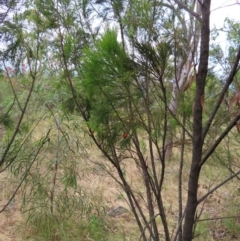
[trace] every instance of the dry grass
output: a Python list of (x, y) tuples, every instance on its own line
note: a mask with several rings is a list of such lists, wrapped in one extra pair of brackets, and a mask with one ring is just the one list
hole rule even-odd
[[(92, 206), (90, 216), (97, 215), (102, 215), (108, 210), (113, 207), (122, 206), (129, 209), (124, 192), (121, 189), (104, 171), (97, 163), (104, 164), (108, 171), (113, 175), (117, 177), (116, 171), (106, 161), (103, 157), (90, 142), (89, 137), (83, 133), (78, 133), (78, 137), (84, 142), (85, 150), (90, 154), (91, 160), (85, 155), (80, 155), (81, 149), (78, 150), (78, 154), (67, 157), (72, 160), (75, 158), (79, 162), (76, 171), (78, 175), (78, 188), (75, 192), (75, 195), (82, 195), (82, 189), (87, 194)], [(216, 191), (207, 198), (206, 201), (199, 206), (198, 213), (202, 211), (201, 219), (235, 215), (239, 215), (240, 193), (238, 186), (238, 180), (234, 179), (227, 184)], [(0, 241), (16, 241), (27, 240), (38, 232), (33, 226), (25, 229), (18, 227), (24, 227), (25, 218), (20, 212), (20, 193), (18, 193), (15, 199), (16, 205), (0, 214)], [(174, 147), (172, 160), (167, 165), (163, 192), (163, 196), (170, 227), (173, 228), (176, 224), (178, 216), (178, 187), (179, 151), (178, 147)], [(215, 240), (218, 238), (222, 240), (238, 240), (240, 231), (238, 227), (240, 222), (240, 219), (218, 219), (201, 222), (197, 228), (197, 241), (208, 240)], [(106, 222), (106, 230), (109, 240), (124, 240), (135, 241), (140, 235), (133, 216), (130, 212), (119, 217), (113, 218), (103, 216)], [(214, 186), (230, 174), (220, 165), (215, 165), (213, 161), (203, 167), (198, 192), (199, 197), (207, 193), (210, 188)], [(145, 197), (145, 191), (139, 171), (134, 162), (129, 158), (123, 160), (122, 164), (129, 182), (140, 194), (138, 202), (144, 206), (144, 200), (141, 196)], [(1, 173), (0, 180), (1, 195), (0, 201), (1, 208), (7, 201), (16, 186), (17, 181), (9, 172)], [(183, 204), (185, 203), (187, 195), (187, 184), (190, 162), (190, 151), (185, 157), (183, 173)], [(49, 127), (49, 122), (45, 121), (40, 123), (33, 133), (33, 139), (37, 140), (44, 136)], [(45, 153), (51, 160), (52, 154)], [(52, 134), (56, 135), (56, 129)], [(51, 141), (55, 140), (53, 135)], [(192, 146), (188, 146), (189, 151)], [(59, 170), (60, 174), (64, 170)], [(161, 224), (159, 219), (159, 226)]]
[[(23, 220), (22, 215), (20, 211), (20, 197), (19, 193), (18, 193), (13, 200), (5, 210), (1, 213), (0, 214), (0, 241), (21, 241), (21, 239), (19, 229), (19, 225)], [(6, 204), (11, 196), (16, 187), (16, 179), (9, 172), (5, 172), (0, 174), (0, 209), (4, 209), (3, 208)]]

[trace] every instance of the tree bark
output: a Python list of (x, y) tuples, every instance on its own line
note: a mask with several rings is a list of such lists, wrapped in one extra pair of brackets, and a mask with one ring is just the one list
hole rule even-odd
[[(179, 94), (184, 91), (184, 87), (186, 87), (186, 84), (188, 80), (189, 75), (193, 68), (194, 63), (194, 59), (197, 54), (198, 44), (199, 44), (200, 32), (199, 23), (200, 22), (196, 21), (191, 24), (194, 26), (194, 30), (190, 29), (188, 33), (186, 33), (186, 40), (187, 40), (189, 44), (189, 48), (185, 53), (187, 57), (178, 60), (175, 67), (176, 68), (176, 72), (175, 81), (173, 85), (172, 95), (168, 108), (171, 114), (172, 115), (176, 115), (178, 110), (178, 102)], [(165, 159), (167, 160), (171, 157), (173, 145), (172, 136), (168, 136), (165, 145)], [(192, 1), (192, 6), (197, 9), (196, 10), (196, 15), (197, 13), (200, 17), (201, 11), (201, 7), (199, 2)], [(190, 20), (193, 21), (195, 20)]]
[(208, 70), (209, 45), (210, 33), (209, 23), (210, 21), (210, 10), (211, 0), (202, 0), (202, 14), (201, 33), (200, 54), (200, 58), (198, 72), (196, 80), (196, 88), (195, 101), (193, 111), (193, 140), (192, 160), (191, 167), (188, 184), (188, 196), (186, 208), (186, 212), (184, 225), (183, 230), (183, 241), (191, 241), (194, 236), (194, 232), (193, 228), (195, 223), (195, 216), (198, 203), (197, 200), (197, 194), (199, 177), (201, 169), (202, 148), (203, 146), (204, 140), (202, 132), (203, 127), (202, 118), (203, 108), (201, 103), (201, 99), (204, 94), (205, 83)]

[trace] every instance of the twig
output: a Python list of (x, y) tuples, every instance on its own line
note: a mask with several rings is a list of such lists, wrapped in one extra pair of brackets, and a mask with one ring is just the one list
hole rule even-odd
[(240, 218), (240, 215), (236, 215), (238, 216), (231, 216), (223, 217), (219, 217), (209, 218), (196, 220), (196, 222), (208, 221), (215, 220), (232, 219), (230, 218)]
[(211, 194), (226, 183), (232, 179), (240, 174), (240, 171), (237, 172), (233, 175), (227, 178), (219, 184), (213, 188), (207, 193), (199, 199), (198, 200), (198, 204), (202, 202), (204, 200)]
[(10, 112), (13, 107), (15, 102), (15, 97), (13, 101), (13, 102), (9, 108), (0, 120), (0, 122), (1, 124)]
[(179, 5), (179, 6), (185, 10), (190, 14), (196, 18), (201, 24), (202, 20), (199, 14), (198, 14), (190, 9), (184, 4), (180, 1), (179, 0), (175, 0), (173, 1)]
[(141, 234), (139, 238), (139, 241), (141, 241), (141, 239), (145, 230), (148, 228), (149, 228), (149, 224), (155, 219), (157, 219), (155, 218), (159, 215), (160, 217), (160, 213), (158, 213), (153, 217), (152, 217), (148, 223), (147, 223), (143, 229), (143, 232), (142, 230)]
[(31, 168), (35, 161), (43, 146), (47, 141), (48, 143), (49, 138), (48, 137), (50, 133), (50, 130), (49, 130), (46, 136), (42, 142), (39, 148), (38, 149), (36, 154), (33, 160), (30, 165), (27, 169), (21, 181), (15, 190), (11, 197), (8, 201), (0, 211), (1, 214), (8, 206), (12, 201), (16, 194), (20, 188), (23, 182), (26, 178)]

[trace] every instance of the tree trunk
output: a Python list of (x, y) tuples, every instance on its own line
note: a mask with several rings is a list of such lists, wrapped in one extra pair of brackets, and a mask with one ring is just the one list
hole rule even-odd
[(201, 34), (200, 57), (198, 72), (196, 80), (196, 90), (195, 101), (193, 111), (193, 142), (192, 161), (188, 184), (188, 197), (187, 201), (186, 210), (185, 221), (183, 229), (183, 241), (191, 241), (193, 238), (193, 229), (195, 221), (195, 216), (198, 203), (197, 198), (198, 182), (201, 169), (201, 165), (200, 164), (202, 156), (202, 149), (204, 140), (202, 133), (203, 126), (202, 121), (202, 116), (203, 108), (201, 103), (201, 99), (204, 94), (205, 82), (208, 70), (209, 45), (210, 31), (209, 27), (210, 11), (211, 0), (202, 0), (202, 13)]
[[(188, 80), (190, 72), (192, 71), (194, 63), (194, 59), (197, 53), (198, 45), (199, 44), (200, 32), (199, 24), (198, 20), (191, 19), (193, 20), (190, 21), (193, 21), (192, 25), (194, 30), (190, 29), (188, 33), (186, 33), (186, 38), (189, 44), (189, 48), (185, 54), (187, 55), (186, 59), (184, 58), (178, 60), (176, 64), (176, 70), (175, 81), (173, 85), (172, 96), (168, 108), (171, 114), (172, 115), (176, 115), (178, 110), (178, 101), (179, 95), (184, 89)], [(172, 135), (168, 135), (165, 146), (165, 159), (167, 160), (171, 157), (172, 153), (173, 143), (172, 139)], [(201, 13), (201, 7), (199, 2), (192, 1), (192, 6), (196, 8), (196, 12), (199, 16)]]

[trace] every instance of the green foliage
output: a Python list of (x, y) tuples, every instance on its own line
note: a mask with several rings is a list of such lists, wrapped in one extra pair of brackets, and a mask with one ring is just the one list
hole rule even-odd
[(73, 49), (73, 44), (74, 46), (73, 40), (73, 36), (71, 35), (66, 35), (65, 37), (64, 52), (66, 59), (66, 60), (70, 60), (69, 59), (72, 53)]
[(83, 59), (81, 89), (84, 97), (89, 104), (88, 110), (90, 118), (88, 123), (91, 129), (96, 132), (100, 139), (107, 141), (109, 146), (113, 144), (122, 137), (122, 133), (125, 131), (130, 132), (129, 125), (130, 114), (127, 107), (129, 98), (135, 98), (131, 88), (131, 82), (133, 79), (133, 67), (131, 62), (123, 48), (117, 40), (117, 35), (115, 31), (109, 30), (102, 36), (101, 40), (96, 41), (95, 48), (89, 48), (85, 50), (85, 58)]
[(129, 32), (130, 36), (133, 37), (135, 36), (138, 30), (138, 29), (142, 29), (146, 30), (149, 26), (149, 22), (151, 21), (151, 3), (148, 1), (143, 0), (139, 1), (137, 0), (133, 0), (135, 1), (131, 1), (130, 6), (127, 10), (127, 12), (124, 20), (130, 31)]
[(1, 121), (2, 119), (1, 123), (6, 127), (12, 129), (14, 125), (13, 124), (13, 119), (9, 116), (11, 115), (6, 114), (8, 115), (1, 116), (0, 119)]
[(92, 238), (94, 240), (105, 241), (107, 238), (107, 232), (105, 230), (105, 224), (103, 219), (95, 215), (93, 215), (90, 219), (88, 229), (89, 227), (90, 238)]
[(0, 32), (3, 33), (4, 37), (4, 41), (8, 42), (8, 44), (7, 49), (4, 49), (1, 54), (1, 61), (4, 61), (9, 60), (14, 66), (19, 67), (19, 64), (21, 60), (20, 57), (21, 53), (24, 49), (23, 45), (24, 37), (22, 29), (23, 27), (21, 23), (17, 22), (13, 24), (13, 23), (9, 21), (5, 21), (3, 25), (0, 28)]
[[(224, 219), (223, 223), (226, 228), (226, 230), (232, 234), (232, 236), (239, 237), (240, 233), (239, 221), (235, 218), (230, 218), (225, 220)], [(233, 212), (233, 214), (236, 214), (236, 212)]]
[(83, 60), (83, 85), (86, 89), (89, 96), (92, 94), (91, 90), (99, 86), (103, 88), (104, 86), (111, 87), (121, 81), (128, 81), (124, 77), (128, 77), (128, 71), (131, 70), (131, 64), (125, 52), (120, 43), (117, 42), (117, 33), (114, 31), (108, 30), (104, 35), (101, 40), (98, 40), (95, 45), (95, 49), (89, 48), (84, 51), (86, 56)]
[(86, 220), (80, 220), (75, 217), (71, 219), (58, 219), (50, 214), (42, 214), (42, 216), (34, 217), (36, 218), (31, 217), (26, 227), (26, 232), (25, 236), (27, 236), (27, 240), (36, 240), (47, 241), (51, 240), (66, 241), (84, 241), (90, 238), (95, 241), (105, 241), (110, 240), (109, 238), (110, 234), (106, 232), (107, 223), (103, 219), (99, 217), (94, 215), (91, 217), (89, 222)]
[(227, 31), (227, 38), (230, 44), (235, 46), (236, 47), (238, 46), (239, 42), (238, 40), (240, 36), (240, 30), (239, 32), (240, 26), (240, 22), (232, 20), (233, 19), (226, 18), (224, 24), (224, 30)]
[(199, 222), (197, 226), (195, 231), (195, 235), (197, 240), (201, 241), (210, 240), (208, 239), (209, 237), (209, 222), (207, 221), (205, 222)]
[(167, 67), (169, 59), (171, 52), (171, 48), (170, 44), (165, 42), (161, 42), (157, 44), (156, 48), (147, 43), (138, 43), (136, 40), (135, 42), (135, 46), (140, 53), (144, 58), (144, 62), (145, 60), (149, 61), (151, 67), (153, 71), (159, 75), (163, 75)]
[(24, 14), (28, 18), (31, 23), (32, 20), (37, 27), (38, 25), (39, 30), (43, 32), (47, 30), (48, 29), (56, 29), (58, 26), (55, 16), (57, 16), (54, 14), (55, 10), (54, 7), (53, 2), (48, 0), (43, 0), (45, 1), (35, 1), (36, 7), (36, 9), (34, 9), (26, 10)]
[(72, 188), (76, 189), (77, 187), (77, 176), (75, 172), (72, 168), (67, 168), (63, 171), (65, 171), (65, 173), (63, 177), (62, 178), (62, 183), (64, 184), (65, 188), (71, 187)]
[(75, 102), (74, 98), (68, 98), (70, 99), (66, 99), (64, 102), (63, 100), (62, 107), (63, 112), (73, 114), (75, 109)]
[[(10, 78), (19, 82), (12, 88), (3, 81), (3, 70), (1, 74), (0, 107), (0, 121), (7, 127), (7, 133), (1, 141), (1, 155), (7, 149), (7, 156), (2, 159), (19, 181), (24, 181), (22, 186), (23, 198), (22, 210), (28, 218), (27, 226), (35, 230), (29, 235), (36, 240), (116, 240), (116, 236), (111, 237), (107, 220), (102, 214), (106, 206), (99, 194), (99, 189), (92, 193), (83, 185), (82, 181), (86, 175), (85, 170), (90, 168), (89, 159), (100, 159), (85, 153), (96, 151), (92, 146), (86, 151), (85, 146), (90, 136), (107, 158), (110, 156), (118, 168), (112, 170), (112, 165), (105, 164), (106, 158), (100, 164), (124, 189), (128, 194), (117, 196), (118, 201), (126, 197), (135, 213), (142, 215), (139, 221), (146, 232), (154, 232), (154, 219), (149, 223), (153, 228), (148, 228), (149, 217), (161, 212), (162, 223), (166, 217), (168, 223), (176, 222), (176, 214), (172, 219), (168, 213), (164, 214), (166, 200), (163, 194), (167, 189), (165, 179), (171, 183), (169, 172), (173, 167), (163, 157), (164, 144), (169, 139), (179, 139), (185, 128), (187, 138), (195, 140), (192, 134), (193, 109), (196, 92), (196, 83), (190, 84), (186, 78), (181, 80), (189, 83), (187, 90), (179, 94), (184, 86), (172, 89), (185, 69), (181, 65), (192, 69), (188, 75), (194, 70), (197, 53), (191, 52), (194, 62), (185, 62), (190, 51), (189, 47), (195, 40), (197, 47), (198, 24), (190, 15), (190, 21), (186, 21), (186, 12), (164, 1), (134, 0), (130, 1), (88, 0), (77, 1), (65, 0), (54, 1), (48, 0), (27, 1), (22, 11), (14, 16), (13, 21), (5, 21), (0, 30), (6, 35), (6, 51), (2, 51), (2, 65), (11, 64), (18, 67)], [(203, 122), (207, 121), (224, 83), (221, 79), (209, 70), (205, 86)], [(212, 145), (212, 141), (218, 137), (231, 118), (226, 108), (221, 105), (205, 140), (204, 153)], [(229, 49), (227, 68), (231, 67), (239, 40), (239, 23), (226, 19), (224, 29), (228, 31)], [(239, 156), (238, 151), (230, 155), (230, 143), (218, 149), (223, 154), (212, 154), (212, 162), (224, 165), (234, 165)], [(104, 27), (98, 25), (99, 19), (105, 20), (104, 26), (112, 26), (112, 19), (116, 20), (126, 39), (125, 44), (118, 41), (119, 29), (107, 30), (100, 36), (99, 29)], [(214, 66), (219, 63), (224, 56), (220, 45), (214, 45), (211, 50), (211, 60)], [(199, 225), (196, 233), (207, 239), (209, 226), (204, 222)], [(10, 140), (26, 103), (27, 107), (13, 142)], [(231, 220), (224, 224), (232, 233), (238, 233), (237, 224)], [(171, 99), (177, 102), (177, 113), (170, 113), (169, 106)], [(190, 164), (188, 158), (189, 154), (185, 148), (183, 157), (188, 174)], [(135, 179), (129, 175), (128, 164), (137, 170)], [(240, 75), (236, 75), (236, 80), (229, 92), (239, 87), (238, 80)], [(182, 193), (185, 198), (185, 181), (181, 179)], [(174, 149), (174, 158), (178, 159), (179, 149)], [(235, 147), (238, 146), (238, 136), (234, 134)], [(21, 64), (27, 65), (26, 71), (21, 71)], [(204, 172), (211, 179), (212, 173)], [(221, 176), (228, 175), (222, 171)], [(145, 191), (137, 190), (138, 186)], [(158, 229), (155, 236), (162, 230)], [(125, 163), (125, 157), (130, 161)], [(160, 227), (158, 222), (156, 229)]]

